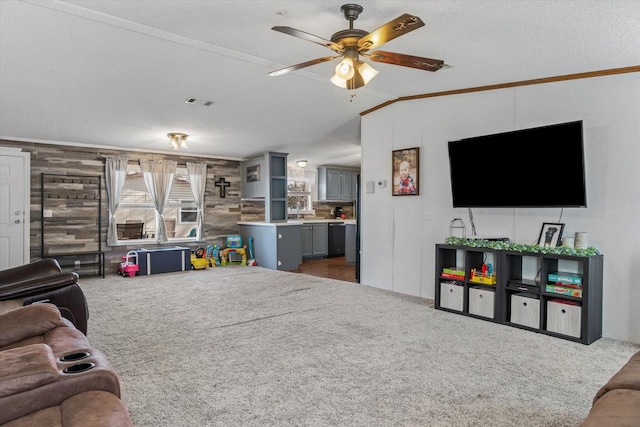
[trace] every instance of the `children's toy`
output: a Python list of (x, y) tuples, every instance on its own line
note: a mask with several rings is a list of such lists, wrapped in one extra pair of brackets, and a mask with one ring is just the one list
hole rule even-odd
[(248, 264), (250, 266), (255, 266), (258, 264), (255, 260), (253, 249), (253, 245), (254, 239), (253, 237), (249, 237), (248, 242), (249, 257)]
[(205, 269), (210, 266), (210, 262), (208, 258), (205, 257), (205, 248), (198, 248), (191, 253), (191, 270), (200, 269)]
[(129, 251), (126, 255), (122, 257), (124, 262), (121, 262), (118, 270), (118, 274), (124, 277), (132, 277), (139, 274), (139, 268), (137, 260), (137, 253), (134, 251)]
[(226, 248), (220, 251), (221, 265), (224, 266), (228, 264), (234, 264), (247, 265), (246, 246), (242, 246), (242, 237), (239, 235), (234, 235), (226, 237)]
[(207, 247), (206, 253), (206, 257), (209, 261), (209, 265), (210, 267), (219, 266), (220, 264), (219, 254), (220, 250), (220, 246), (216, 244), (209, 244)]

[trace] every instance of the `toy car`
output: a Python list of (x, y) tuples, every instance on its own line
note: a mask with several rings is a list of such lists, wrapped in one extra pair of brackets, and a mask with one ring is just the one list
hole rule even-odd
[(123, 258), (123, 262), (121, 262), (118, 270), (118, 274), (124, 277), (132, 277), (139, 274), (139, 267), (137, 263), (137, 253), (134, 251), (129, 251)]
[(210, 261), (211, 260), (205, 257), (205, 248), (198, 248), (192, 252), (190, 257), (191, 265), (191, 270), (200, 269), (205, 269), (212, 266)]

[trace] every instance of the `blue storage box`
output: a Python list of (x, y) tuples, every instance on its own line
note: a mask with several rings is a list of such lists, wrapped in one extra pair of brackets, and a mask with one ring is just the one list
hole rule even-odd
[(142, 249), (136, 249), (139, 270), (139, 275), (145, 275), (190, 270), (191, 266), (190, 256), (191, 252), (189, 248), (185, 247), (174, 247), (170, 248)]

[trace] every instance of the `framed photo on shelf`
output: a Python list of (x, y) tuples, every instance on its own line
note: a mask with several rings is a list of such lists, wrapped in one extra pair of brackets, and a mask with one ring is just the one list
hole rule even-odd
[(396, 150), (392, 151), (392, 159), (393, 183), (392, 192), (393, 196), (415, 195), (419, 195), (419, 147), (413, 148)]
[(538, 246), (543, 246), (554, 247), (558, 246), (561, 241), (564, 225), (563, 223), (543, 223), (540, 233), (538, 242)]

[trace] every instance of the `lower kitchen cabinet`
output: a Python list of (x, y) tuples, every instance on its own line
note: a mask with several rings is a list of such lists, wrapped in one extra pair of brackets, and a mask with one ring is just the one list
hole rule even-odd
[(239, 230), (245, 244), (248, 243), (250, 237), (253, 237), (254, 258), (258, 266), (278, 270), (286, 270), (288, 271), (297, 269), (302, 262), (301, 241), (301, 224), (275, 223), (245, 222), (239, 223)]
[(309, 224), (311, 223), (303, 223), (301, 226), (301, 236), (302, 256), (303, 258), (324, 257), (328, 255), (328, 225), (325, 223), (321, 224), (317, 223)]

